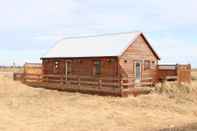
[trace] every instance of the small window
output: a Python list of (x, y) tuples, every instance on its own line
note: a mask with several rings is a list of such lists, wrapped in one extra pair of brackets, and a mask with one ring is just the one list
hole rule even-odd
[(108, 63), (112, 63), (113, 59), (108, 59)]
[(152, 61), (151, 68), (154, 69), (155, 69), (157, 64), (156, 61)]
[(56, 61), (54, 62), (53, 71), (54, 73), (58, 73), (59, 63), (60, 62)]
[(149, 60), (145, 60), (144, 63), (144, 70), (146, 70), (150, 69), (150, 67), (151, 65)]
[(57, 60), (55, 63), (55, 68), (58, 68), (59, 64), (59, 62)]
[(82, 60), (80, 59), (76, 61), (79, 63), (82, 63)]
[(156, 61), (152, 61), (152, 64), (153, 66), (156, 65)]
[(98, 75), (101, 73), (101, 61), (95, 61), (95, 74)]

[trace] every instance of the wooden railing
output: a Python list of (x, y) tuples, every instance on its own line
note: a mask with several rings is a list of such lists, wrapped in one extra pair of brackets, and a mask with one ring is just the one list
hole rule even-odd
[(65, 84), (82, 85), (87, 85), (101, 87), (99, 88), (106, 87), (122, 87), (123, 89), (127, 89), (132, 87), (141, 86), (152, 86), (154, 85), (152, 77), (147, 78), (143, 78), (139, 84), (139, 85), (135, 83), (134, 78), (128, 77), (119, 78), (111, 77), (100, 77), (82, 76), (78, 76), (70, 75), (66, 77), (65, 75), (52, 75), (46, 74), (48, 75), (34, 74), (15, 73), (14, 74), (14, 80), (20, 80), (24, 82), (37, 82), (48, 83), (55, 83), (65, 85)]
[(24, 77), (24, 73), (14, 73), (13, 75), (13, 79), (17, 81), (22, 81)]
[(176, 64), (178, 65), (158, 65), (157, 70), (157, 77), (158, 81), (177, 81), (179, 83), (191, 83), (191, 66), (190, 64), (186, 65), (182, 65)]
[(141, 82), (141, 86), (152, 86), (150, 87), (154, 86), (154, 81), (152, 77), (146, 77), (148, 78), (143, 78)]
[(104, 87), (113, 87), (117, 88), (121, 86), (122, 83), (122, 86), (130, 86), (130, 83), (127, 83), (123, 81), (121, 83), (120, 79), (116, 78), (104, 77), (99, 77), (99, 78), (87, 76), (76, 76), (70, 75), (66, 77), (65, 75), (47, 75), (29, 74), (25, 74), (24, 77), (24, 82), (37, 82), (52, 83), (63, 84), (61, 85), (69, 84), (81, 86), (82, 85), (96, 86), (101, 88)]

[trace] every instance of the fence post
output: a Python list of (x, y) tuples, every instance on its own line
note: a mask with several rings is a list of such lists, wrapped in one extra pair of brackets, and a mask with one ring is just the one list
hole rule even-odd
[(42, 80), (42, 75), (39, 75), (39, 80), (37, 81), (41, 82)]
[(102, 79), (99, 79), (99, 88), (102, 88)]
[(121, 77), (120, 84), (120, 93), (122, 97), (123, 95), (123, 83), (124, 83), (122, 78)]
[(190, 85), (192, 80), (191, 75), (191, 67), (192, 69), (191, 64), (188, 65), (189, 75), (189, 79), (188, 77), (189, 80), (188, 81)]
[(16, 80), (16, 74), (14, 72), (13, 77), (13, 79)]
[(23, 81), (25, 84), (26, 80), (26, 74), (24, 72), (23, 77)]
[(181, 73), (180, 72), (180, 67), (177, 63), (176, 67), (177, 73), (177, 81), (180, 86), (181, 82), (181, 77), (180, 79), (181, 75), (180, 77)]
[(64, 78), (62, 74), (60, 77), (60, 82), (63, 86), (64, 82)]
[(65, 74), (63, 77), (64, 84), (68, 85), (67, 84), (67, 80)]
[(79, 75), (78, 78), (78, 84), (79, 88), (81, 84), (80, 81), (81, 81)]
[(46, 76), (46, 81), (48, 84), (49, 81), (48, 76)]

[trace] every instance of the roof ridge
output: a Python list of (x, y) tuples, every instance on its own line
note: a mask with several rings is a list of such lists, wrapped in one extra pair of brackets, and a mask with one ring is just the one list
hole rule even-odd
[(73, 39), (88, 38), (92, 38), (96, 37), (109, 36), (117, 35), (126, 34), (135, 33), (139, 33), (139, 34), (143, 32), (137, 31), (129, 31), (131, 32), (127, 31), (129, 32), (121, 32), (107, 33), (99, 34), (91, 35), (87, 35), (75, 36), (65, 37), (60, 40), (57, 41), (60, 41), (68, 39)]

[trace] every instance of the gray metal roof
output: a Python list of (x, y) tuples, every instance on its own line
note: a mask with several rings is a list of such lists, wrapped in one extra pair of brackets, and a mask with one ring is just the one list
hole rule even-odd
[(118, 33), (101, 35), (93, 36), (81, 37), (69, 38), (65, 38), (57, 42), (55, 46), (51, 49), (49, 51), (46, 55), (41, 58), (63, 58), (82, 57), (93, 57), (112, 56), (119, 56), (127, 49), (129, 45), (135, 41), (137, 37), (142, 33), (140, 32), (130, 32), (128, 33)]

